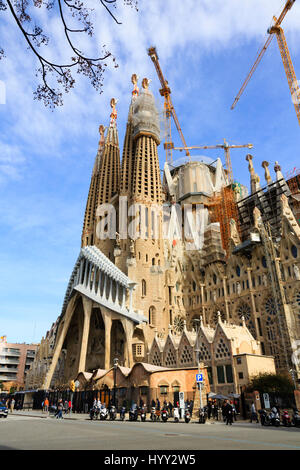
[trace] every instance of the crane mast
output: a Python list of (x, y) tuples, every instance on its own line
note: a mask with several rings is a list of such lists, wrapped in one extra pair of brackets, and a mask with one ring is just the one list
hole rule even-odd
[(250, 71), (236, 97), (230, 109), (234, 109), (251, 78), (262, 58), (273, 38), (275, 33), (276, 36), (281, 56), (288, 82), (299, 124), (300, 126), (300, 90), (293, 65), (287, 44), (283, 30), (280, 25), (287, 13), (292, 7), (296, 0), (287, 0), (287, 1), (278, 19), (274, 16), (273, 19), (274, 23), (272, 27), (268, 29), (269, 37), (257, 57), (255, 62)]
[(172, 151), (174, 148), (174, 144), (172, 140), (171, 129), (171, 117), (173, 117), (177, 130), (181, 138), (183, 145), (186, 150), (186, 155), (190, 157), (190, 154), (187, 148), (186, 142), (182, 131), (170, 96), (171, 92), (168, 82), (164, 77), (160, 66), (158, 57), (157, 52), (155, 47), (150, 47), (148, 50), (148, 54), (153, 62), (159, 79), (161, 84), (160, 94), (164, 97), (165, 130), (166, 131), (164, 147), (166, 151), (166, 161), (172, 161)]

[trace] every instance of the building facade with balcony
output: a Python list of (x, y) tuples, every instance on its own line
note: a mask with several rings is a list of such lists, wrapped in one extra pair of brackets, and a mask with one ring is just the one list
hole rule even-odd
[(14, 343), (8, 343), (6, 336), (1, 336), (0, 341), (0, 381), (3, 385), (3, 390), (9, 390), (12, 386), (20, 390), (24, 387), (25, 379), (27, 371), (34, 360), (38, 344)]

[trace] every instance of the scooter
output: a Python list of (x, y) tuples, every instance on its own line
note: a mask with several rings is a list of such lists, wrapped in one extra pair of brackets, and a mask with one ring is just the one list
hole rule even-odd
[(101, 408), (100, 413), (100, 420), (106, 420), (108, 415), (108, 411), (107, 411), (106, 407), (102, 407), (104, 408)]
[(154, 406), (153, 408), (152, 406), (151, 411), (150, 417), (151, 421), (156, 421), (156, 410)]
[(179, 409), (177, 408), (178, 407), (174, 408), (174, 422), (177, 422), (178, 423), (180, 419), (179, 413)]
[(200, 408), (199, 411), (199, 423), (201, 424), (205, 424), (205, 423), (207, 419), (207, 411), (205, 406), (204, 408)]
[(294, 410), (293, 414), (292, 423), (295, 427), (300, 427), (300, 416), (298, 410), (296, 410), (298, 409)]
[(96, 419), (98, 419), (99, 414), (99, 410), (98, 408), (94, 406), (94, 408), (93, 406), (90, 410), (90, 418), (91, 420)]
[(143, 405), (140, 409), (140, 417), (142, 422), (145, 422), (146, 420), (146, 415), (145, 408)]
[(132, 407), (131, 407), (129, 411), (129, 420), (132, 421), (137, 421), (138, 417), (138, 410), (136, 406), (136, 405)]
[(116, 408), (115, 406), (111, 406), (109, 413), (110, 420), (115, 420), (116, 418)]
[(266, 409), (265, 411), (264, 409), (260, 411), (260, 421), (262, 426), (266, 425), (264, 426), (270, 425), (270, 419), (266, 411)]
[(123, 422), (125, 418), (126, 408), (124, 406), (121, 408), (120, 415), (121, 422), (122, 420)]
[(276, 412), (271, 411), (270, 416), (269, 414), (270, 424), (275, 426), (278, 427), (280, 426), (280, 419), (279, 414), (276, 410)]
[(282, 422), (285, 427), (290, 427), (291, 425), (291, 419), (287, 411), (288, 410), (284, 410), (282, 416)]
[(185, 411), (184, 418), (186, 423), (189, 423), (191, 418), (191, 415), (189, 410), (187, 408)]
[(161, 417), (163, 422), (167, 422), (168, 418), (168, 411), (165, 409), (163, 409), (161, 413)]

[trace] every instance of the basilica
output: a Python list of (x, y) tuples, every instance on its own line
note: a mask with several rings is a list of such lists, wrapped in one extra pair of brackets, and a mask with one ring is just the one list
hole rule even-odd
[(273, 177), (267, 161), (260, 162), (265, 172), (265, 182), (261, 182), (255, 170), (256, 161), (251, 154), (246, 155), (245, 162), (249, 169), (250, 191), (237, 181), (231, 182), (221, 160), (187, 158), (177, 163), (168, 161), (161, 170), (157, 151), (161, 141), (158, 111), (146, 77), (139, 88), (136, 75), (132, 75), (133, 86), (122, 153), (119, 146), (116, 100), (112, 98), (110, 120), (107, 127), (101, 126), (98, 150), (92, 172), (84, 219), (80, 251), (69, 280), (60, 315), (41, 343), (41, 350), (27, 375), (28, 384), (47, 390), (80, 377), (101, 377), (114, 366), (116, 360), (126, 376), (139, 363), (156, 371), (194, 369), (201, 363), (212, 391), (238, 393), (252, 375), (262, 372), (294, 371), (296, 380), (300, 380), (300, 370), (296, 347), (300, 344), (300, 176), (296, 172), (285, 180), (279, 162), (275, 163)]

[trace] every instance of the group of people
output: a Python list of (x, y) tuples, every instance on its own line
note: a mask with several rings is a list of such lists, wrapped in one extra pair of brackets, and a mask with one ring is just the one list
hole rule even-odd
[[(72, 409), (72, 404), (71, 400), (65, 400), (64, 403), (62, 399), (59, 399), (56, 406), (55, 417), (55, 418), (59, 419), (63, 419), (63, 413), (66, 414), (71, 413)], [(47, 399), (48, 404), (46, 406), (47, 406), (47, 410), (48, 412), (49, 402), (47, 398), (46, 400), (42, 403), (43, 411), (45, 407), (46, 409), (45, 404), (45, 403)]]
[(211, 418), (217, 420), (222, 420), (228, 425), (232, 425), (234, 420), (235, 422), (237, 418), (237, 412), (235, 404), (232, 400), (224, 400), (220, 406), (216, 399), (213, 400), (209, 400), (207, 406), (207, 417), (210, 421)]

